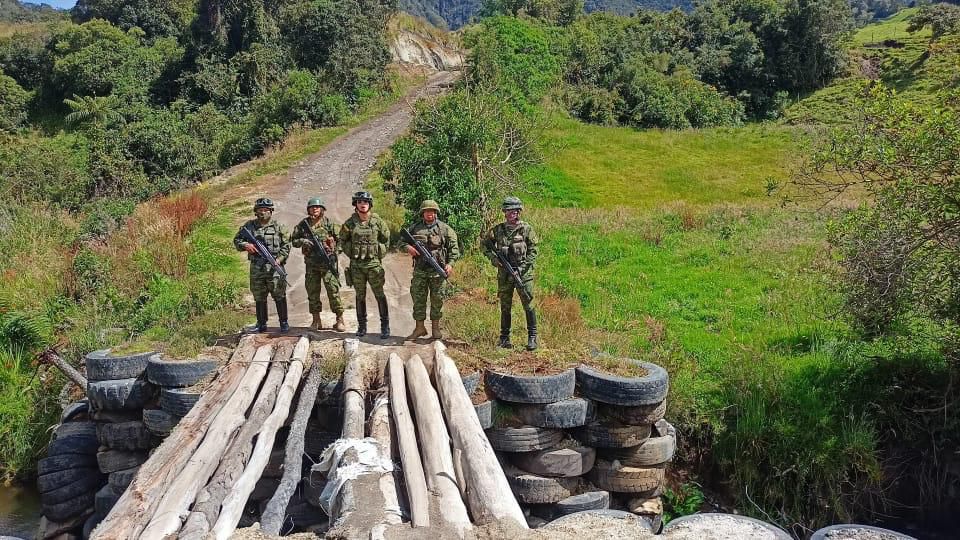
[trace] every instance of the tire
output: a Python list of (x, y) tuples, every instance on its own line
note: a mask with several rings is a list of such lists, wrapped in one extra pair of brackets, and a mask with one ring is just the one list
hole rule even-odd
[(601, 510), (609, 508), (610, 500), (610, 494), (605, 491), (594, 491), (572, 496), (557, 502), (555, 506), (554, 513), (555, 517), (559, 517), (570, 514), (590, 510)]
[(88, 415), (89, 411), (89, 400), (85, 399), (67, 405), (62, 412), (60, 422), (65, 423), (76, 420), (78, 416), (84, 415)]
[(578, 397), (552, 403), (539, 405), (528, 404), (515, 406), (516, 416), (526, 424), (538, 427), (564, 429), (578, 427), (593, 419), (594, 409), (592, 402)]
[(142, 417), (145, 426), (152, 434), (162, 437), (166, 437), (176, 426), (180, 419), (161, 409), (144, 409)]
[(526, 518), (527, 525), (531, 529), (538, 529), (546, 525), (548, 522), (547, 520), (540, 517), (532, 515)]
[(632, 493), (655, 494), (660, 488), (664, 479), (665, 467), (648, 467), (644, 468), (626, 467), (614, 468), (613, 463), (609, 461), (598, 459), (593, 469), (587, 474), (587, 478), (599, 489), (619, 493)]
[(576, 368), (576, 377), (582, 396), (607, 404), (632, 407), (636, 406), (656, 404), (664, 400), (667, 396), (669, 384), (668, 374), (662, 367), (648, 362), (632, 361), (648, 371), (647, 375), (635, 378), (623, 377), (609, 374), (586, 365), (582, 365)]
[(54, 456), (64, 454), (94, 454), (99, 446), (96, 434), (96, 425), (92, 422), (72, 422), (65, 424), (61, 424), (56, 430), (53, 440), (49, 443), (47, 451), (48, 456)]
[(652, 425), (664, 418), (666, 411), (666, 399), (656, 404), (631, 407), (623, 407), (600, 404), (597, 411), (602, 415), (614, 418), (625, 424), (632, 425)]
[(305, 434), (304, 447), (304, 452), (309, 455), (314, 456), (320, 456), (327, 447), (339, 438), (339, 434), (337, 433), (322, 431), (314, 431), (308, 430)]
[(147, 379), (157, 385), (171, 387), (187, 387), (195, 384), (216, 369), (218, 361), (210, 359), (201, 359), (186, 361), (179, 361), (165, 360), (160, 354), (154, 354), (149, 359), (146, 367)]
[(172, 415), (181, 417), (186, 416), (200, 398), (201, 393), (179, 388), (165, 387), (160, 389), (160, 395), (159, 404), (161, 408)]
[(87, 493), (94, 493), (103, 483), (105, 479), (97, 470), (92, 473), (86, 475), (66, 484), (41, 494), (41, 501), (45, 504), (56, 504), (63, 503)]
[(623, 448), (634, 447), (642, 444), (649, 438), (651, 431), (651, 426), (626, 426), (614, 421), (594, 421), (582, 427), (571, 430), (571, 434), (584, 445), (600, 448)]
[(97, 491), (92, 502), (96, 513), (106, 516), (117, 502), (122, 494), (122, 492), (118, 493), (113, 487), (107, 484)]
[(92, 532), (96, 527), (104, 518), (104, 516), (98, 513), (92, 513), (87, 519), (84, 523), (82, 530), (82, 540), (88, 540)]
[(511, 456), (512, 463), (518, 468), (526, 472), (540, 476), (549, 477), (575, 477), (584, 475), (593, 468), (596, 457), (596, 452), (593, 448), (585, 447), (576, 447), (574, 448), (557, 448), (539, 451), (519, 453)]
[(493, 423), (493, 417), (492, 413), (493, 405), (493, 401), (486, 401), (479, 404), (475, 404), (474, 407), (482, 429), (486, 430), (492, 427)]
[(154, 437), (141, 420), (121, 423), (101, 423), (97, 425), (97, 436), (101, 445), (114, 449), (125, 450), (148, 450), (154, 446)]
[(479, 386), (481, 375), (482, 374), (478, 371), (462, 376), (462, 381), (465, 389), (468, 395), (472, 395), (476, 391)]
[(66, 501), (58, 503), (48, 503), (41, 501), (41, 513), (50, 520), (55, 521), (65, 521), (73, 517), (86, 513), (94, 503), (95, 496), (95, 492), (87, 492)]
[(647, 518), (642, 516), (638, 516), (631, 513), (619, 510), (602, 509), (600, 510), (590, 510), (568, 514), (553, 521), (544, 528), (551, 529), (575, 523), (587, 517), (603, 517), (611, 519), (635, 520), (639, 527), (648, 532), (653, 532), (653, 527), (651, 521)]
[[(721, 513), (699, 513), (680, 517), (672, 520), (664, 527), (664, 533), (674, 530), (691, 531), (696, 535), (696, 531), (708, 532), (710, 521), (721, 518), (725, 521), (738, 521), (748, 526), (752, 525), (764, 528), (770, 532), (776, 540), (788, 540), (793, 537), (782, 529), (769, 523), (742, 515)], [(911, 538), (904, 535), (900, 535), (907, 540)], [(810, 539), (816, 538), (816, 532)]]
[(510, 402), (532, 404), (546, 404), (565, 400), (573, 397), (576, 383), (575, 369), (569, 369), (559, 374), (543, 376), (519, 376), (487, 370), (485, 376), (485, 387), (499, 399)]
[(120, 492), (126, 490), (135, 477), (140, 467), (138, 466), (131, 468), (122, 470), (111, 473), (108, 476), (108, 484), (113, 488), (115, 492)]
[(92, 476), (100, 476), (100, 471), (94, 467), (84, 467), (82, 468), (73, 468), (49, 473), (37, 476), (37, 487), (41, 495), (64, 487), (74, 482), (88, 478)]
[(253, 489), (248, 497), (248, 501), (260, 501), (270, 499), (276, 491), (281, 481), (277, 478), (273, 478), (263, 477), (258, 480)]
[(85, 468), (96, 469), (97, 465), (96, 458), (94, 453), (84, 454), (78, 454), (64, 453), (43, 458), (38, 461), (38, 475), (44, 475), (76, 468)]
[(97, 408), (107, 410), (130, 410), (140, 408), (154, 397), (154, 387), (146, 381), (139, 379), (129, 378), (124, 379), (90, 382), (88, 383), (87, 394), (91, 401)]
[(579, 483), (579, 478), (548, 478), (525, 473), (513, 467), (505, 467), (504, 471), (510, 486), (518, 501), (525, 504), (545, 504), (554, 503), (571, 496)]
[(86, 355), (86, 374), (88, 381), (101, 381), (136, 378), (143, 374), (147, 367), (148, 358), (155, 353), (150, 352), (127, 355), (110, 355), (110, 348), (91, 352)]
[(320, 501), (320, 497), (323, 491), (326, 486), (326, 482), (315, 483), (310, 481), (309, 478), (304, 478), (301, 483), (301, 488), (304, 500), (310, 504), (317, 508), (321, 508)]
[(673, 458), (676, 448), (676, 432), (674, 427), (665, 420), (660, 420), (655, 426), (655, 433), (641, 445), (632, 448), (613, 450), (605, 454), (612, 460), (618, 460), (623, 465), (633, 467), (648, 467), (668, 462)]
[(528, 452), (553, 447), (563, 439), (564, 433), (559, 430), (526, 426), (517, 428), (492, 428), (485, 431), (493, 449), (505, 452)]
[(97, 458), (98, 464), (101, 472), (107, 474), (139, 466), (146, 461), (148, 456), (145, 452), (132, 452), (117, 450), (108, 450), (97, 453)]
[[(839, 534), (845, 531), (852, 532), (858, 530), (873, 534), (875, 538), (893, 539), (900, 540), (916, 540), (915, 538), (902, 533), (887, 529), (868, 525), (848, 524), (837, 524), (822, 528), (814, 532), (809, 540), (828, 540), (833, 536), (837, 536), (844, 537)], [(765, 525), (771, 526), (773, 525), (761, 522)], [(833, 535), (828, 535), (828, 533), (836, 533)], [(782, 531), (778, 527), (778, 531)]]

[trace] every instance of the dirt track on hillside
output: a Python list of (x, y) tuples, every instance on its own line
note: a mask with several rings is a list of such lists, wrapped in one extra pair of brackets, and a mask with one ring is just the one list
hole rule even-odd
[[(361, 186), (380, 155), (406, 131), (412, 118), (412, 106), (418, 99), (439, 94), (456, 76), (450, 72), (441, 72), (432, 76), (425, 85), (414, 90), (383, 114), (351, 130), (293, 168), (283, 177), (257, 193), (254, 197), (266, 196), (274, 199), (277, 206), (275, 216), (290, 229), (305, 216), (305, 203), (311, 196), (318, 195), (327, 203), (327, 215), (337, 224), (343, 223), (352, 213), (351, 197)], [(389, 303), (392, 335), (399, 341), (413, 329), (412, 304), (409, 289), (412, 270), (407, 254), (391, 253), (384, 260), (386, 275), (385, 289)], [(291, 326), (307, 326), (310, 321), (304, 279), (304, 267), (299, 250), (293, 249), (287, 269), (291, 286), (288, 290)], [(355, 295), (353, 288), (343, 287), (341, 293), (347, 309), (345, 316), (349, 332), (356, 329)], [(379, 332), (378, 310), (372, 293), (367, 290), (368, 330), (376, 336)], [(323, 324), (328, 328), (333, 324), (334, 318), (324, 294)], [(274, 305), (270, 301), (270, 325), (277, 325)], [(347, 257), (340, 255), (341, 279), (344, 283), (342, 271), (347, 265)], [(367, 336), (367, 340), (381, 340)]]

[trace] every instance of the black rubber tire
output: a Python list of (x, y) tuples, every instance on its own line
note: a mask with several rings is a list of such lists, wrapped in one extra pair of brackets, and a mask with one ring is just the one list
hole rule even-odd
[(166, 437), (174, 428), (181, 419), (161, 409), (144, 409), (142, 416), (145, 427), (153, 434), (162, 437)]
[(520, 376), (487, 370), (485, 374), (485, 388), (499, 399), (513, 403), (543, 404), (566, 400), (573, 397), (576, 383), (575, 369), (569, 369), (558, 374), (542, 376)]
[(147, 450), (154, 447), (155, 438), (142, 421), (133, 421), (120, 423), (101, 423), (97, 425), (97, 436), (101, 445), (114, 449), (123, 450)]
[(649, 438), (651, 431), (651, 426), (647, 425), (641, 426), (635, 426), (623, 425), (613, 420), (595, 421), (570, 431), (573, 436), (584, 445), (600, 448), (623, 448), (634, 447), (644, 443)]
[(93, 472), (66, 484), (41, 494), (40, 497), (43, 504), (56, 504), (65, 502), (80, 496), (86, 493), (94, 493), (104, 482), (106, 478), (97, 471)]
[(528, 452), (553, 447), (563, 439), (564, 433), (559, 430), (524, 426), (516, 428), (511, 427), (487, 429), (486, 433), (493, 449), (505, 452)]
[(217, 361), (212, 359), (185, 360), (181, 361), (166, 360), (158, 353), (149, 358), (146, 370), (148, 380), (157, 385), (171, 387), (188, 387), (198, 382), (217, 368)]
[(587, 478), (599, 489), (619, 493), (648, 494), (652, 497), (661, 487), (663, 482), (665, 469), (661, 466), (640, 468), (630, 467), (614, 468), (613, 463), (609, 461), (598, 459), (593, 469), (587, 474)]
[(535, 515), (530, 516), (526, 517), (527, 526), (531, 529), (538, 529), (544, 526), (548, 523), (548, 520), (542, 518)]
[(120, 492), (126, 489), (135, 477), (140, 467), (139, 466), (113, 472), (108, 475), (108, 484), (113, 487), (115, 492)]
[[(917, 540), (915, 538), (906, 534), (888, 529), (868, 525), (850, 524), (835, 524), (819, 529), (812, 534), (809, 540), (828, 540), (835, 535), (828, 535), (828, 533), (839, 533), (843, 531), (848, 531), (852, 529), (858, 529), (872, 533), (879, 538), (894, 538), (897, 540)], [(783, 538), (784, 531), (780, 528), (764, 522), (760, 522), (768, 528), (775, 527), (777, 531), (777, 539)], [(843, 537), (838, 534), (837, 536)]]
[(100, 471), (95, 467), (85, 467), (81, 468), (74, 468), (57, 471), (37, 476), (37, 485), (38, 491), (42, 494), (59, 489), (79, 480), (85, 479), (91, 476), (100, 476)]
[(64, 407), (61, 417), (60, 422), (65, 423), (76, 420), (78, 416), (84, 415), (88, 415), (90, 408), (88, 399), (84, 399), (70, 404)]
[(632, 425), (651, 425), (664, 418), (666, 411), (666, 399), (660, 402), (650, 405), (644, 405), (632, 407), (626, 407), (603, 404), (599, 404), (598, 411), (600, 415), (614, 418), (625, 424)]
[(471, 395), (478, 389), (481, 378), (481, 373), (478, 371), (462, 376), (462, 381), (465, 389), (468, 395)]
[(48, 457), (64, 454), (94, 454), (99, 446), (96, 434), (96, 425), (92, 422), (70, 422), (60, 425), (55, 431), (54, 438), (49, 444), (47, 450)]
[(510, 459), (516, 467), (526, 472), (540, 476), (549, 477), (575, 477), (584, 475), (593, 468), (596, 457), (596, 451), (589, 447), (576, 447), (574, 448), (553, 448), (546, 450), (513, 454)]
[(41, 501), (41, 513), (50, 520), (55, 521), (65, 521), (73, 517), (86, 513), (94, 503), (95, 496), (95, 492), (86, 492), (76, 497), (60, 503), (48, 503)]
[(138, 409), (132, 410), (120, 410), (116, 411), (100, 410), (94, 410), (91, 414), (91, 419), (97, 422), (110, 423), (120, 423), (132, 421), (138, 421), (142, 419), (142, 412)]
[(572, 398), (548, 404), (526, 404), (514, 406), (517, 418), (526, 424), (538, 427), (564, 429), (582, 426), (593, 419), (594, 413), (594, 408), (591, 401), (580, 398)]
[(162, 409), (175, 416), (181, 417), (186, 416), (200, 398), (202, 393), (185, 389), (170, 387), (163, 387), (160, 391), (160, 395), (159, 404)]
[(260, 501), (270, 499), (276, 491), (279, 486), (280, 482), (279, 478), (261, 477), (256, 484), (248, 497), (248, 501)]
[(584, 518), (594, 516), (600, 516), (612, 519), (622, 519), (635, 520), (645, 531), (652, 532), (654, 531), (653, 525), (650, 519), (643, 516), (638, 516), (629, 512), (619, 510), (602, 509), (598, 510), (589, 510), (568, 514), (557, 519), (548, 524), (545, 528), (549, 529), (568, 524), (574, 523)]
[(104, 515), (107, 515), (122, 495), (122, 490), (120, 493), (108, 484), (97, 491), (92, 502), (96, 513)]
[(336, 379), (334, 380), (326, 381), (323, 385), (318, 394), (317, 403), (318, 406), (340, 407), (343, 390), (342, 379)]
[(623, 465), (633, 467), (648, 467), (668, 462), (673, 458), (676, 448), (676, 429), (665, 420), (660, 420), (654, 427), (654, 433), (641, 445), (631, 448), (611, 450), (604, 454), (612, 460), (618, 460)]
[(145, 452), (134, 452), (118, 450), (107, 450), (98, 452), (97, 459), (100, 471), (107, 474), (139, 466), (146, 461), (148, 457)]
[(143, 374), (147, 366), (148, 359), (154, 352), (150, 352), (127, 355), (111, 355), (109, 348), (92, 352), (86, 355), (86, 374), (88, 381), (101, 381), (136, 378)]
[(648, 405), (658, 403), (666, 398), (669, 386), (669, 378), (666, 370), (656, 364), (632, 360), (647, 371), (647, 376), (634, 378), (612, 375), (583, 364), (576, 368), (576, 377), (582, 396), (604, 403), (622, 406), (633, 406)]
[(557, 502), (555, 505), (554, 514), (555, 518), (574, 513), (583, 511), (608, 509), (610, 504), (610, 494), (606, 491), (592, 491), (572, 496)]
[(88, 540), (92, 532), (96, 527), (104, 518), (104, 516), (100, 514), (95, 512), (88, 517), (83, 526), (81, 536), (83, 540)]
[[(752, 524), (767, 529), (776, 540), (789, 540), (793, 537), (788, 533), (775, 525), (753, 518), (737, 514), (715, 513), (698, 513), (679, 517), (672, 520), (663, 528), (665, 533), (675, 529), (683, 529), (685, 524), (689, 527), (693, 523), (699, 520), (709, 520), (716, 517), (721, 517), (725, 520), (734, 520)], [(905, 540), (911, 540), (911, 537), (902, 534)], [(811, 540), (817, 537), (816, 532), (811, 536)]]
[(579, 478), (550, 478), (529, 474), (512, 467), (506, 466), (504, 472), (512, 491), (519, 502), (526, 504), (550, 504), (571, 496), (575, 491), (579, 483)]
[(93, 381), (88, 383), (87, 392), (88, 398), (98, 409), (111, 410), (130, 410), (140, 408), (155, 396), (155, 387), (145, 380), (129, 378), (103, 381)]
[(314, 456), (320, 456), (327, 447), (339, 438), (339, 434), (331, 432), (308, 429), (305, 434), (304, 441), (304, 452), (309, 455)]
[(43, 475), (75, 468), (89, 468), (96, 469), (97, 465), (96, 458), (94, 453), (79, 454), (65, 453), (42, 458), (38, 462), (38, 474)]
[(492, 412), (493, 408), (493, 401), (486, 401), (479, 404), (475, 404), (474, 407), (482, 429), (486, 430), (492, 427), (493, 423), (493, 416)]

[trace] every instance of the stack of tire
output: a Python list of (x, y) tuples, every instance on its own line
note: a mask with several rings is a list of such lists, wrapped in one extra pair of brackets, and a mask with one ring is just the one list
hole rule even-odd
[[(659, 366), (641, 362), (647, 374), (638, 378), (616, 377), (585, 366), (546, 376), (519, 376), (488, 370), (485, 375), (485, 391), (497, 399), (475, 406), (492, 446), (498, 453), (515, 496), (524, 507), (530, 527), (539, 527), (550, 521), (577, 512), (621, 508), (649, 518), (653, 530), (658, 530), (662, 509), (659, 499), (666, 464), (672, 457), (675, 446), (675, 431), (663, 418), (668, 384), (666, 372)], [(508, 412), (510, 425), (494, 423), (498, 408)], [(468, 376), (464, 382), (469, 392), (473, 383)]]
[(148, 361), (153, 352), (116, 356), (109, 350), (98, 350), (86, 355), (86, 372), (88, 380), (87, 395), (91, 404), (96, 436), (99, 446), (96, 457), (99, 472), (108, 480), (96, 493), (92, 502), (94, 512), (84, 525), (83, 538), (88, 537), (90, 532), (109, 512), (131, 482), (139, 467), (147, 458), (149, 450), (156, 446), (158, 439), (145, 426), (142, 420), (142, 408), (155, 401), (157, 390), (145, 377)]
[(177, 360), (167, 359), (159, 354), (153, 354), (147, 359), (146, 374), (148, 380), (159, 388), (158, 408), (143, 409), (143, 421), (149, 431), (164, 438), (193, 407), (199, 399), (202, 392), (196, 385), (214, 371), (218, 363), (215, 359), (202, 357), (192, 360)]

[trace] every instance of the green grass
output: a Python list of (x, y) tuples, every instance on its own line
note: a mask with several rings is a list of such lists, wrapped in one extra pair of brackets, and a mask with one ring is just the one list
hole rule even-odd
[[(919, 8), (904, 9), (885, 19), (868, 25), (858, 30), (852, 38), (852, 45), (861, 46), (880, 43), (886, 40), (901, 40), (913, 36), (907, 30), (911, 18), (918, 12)], [(925, 29), (921, 32), (916, 33), (929, 39), (930, 29)]]

